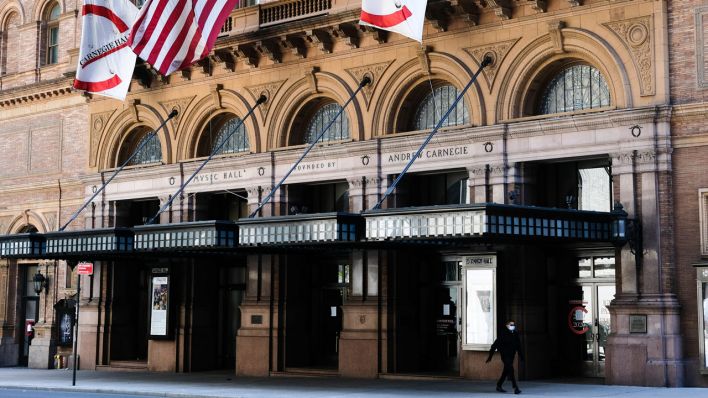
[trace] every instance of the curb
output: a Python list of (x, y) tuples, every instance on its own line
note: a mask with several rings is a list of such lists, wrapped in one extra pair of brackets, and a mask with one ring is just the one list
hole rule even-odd
[[(124, 390), (105, 388), (106, 389), (91, 387), (84, 388), (78, 387), (53, 387), (14, 385), (0, 385), (0, 391), (4, 389), (11, 390), (53, 391), (66, 392), (96, 393), (118, 395), (123, 395), (128, 394), (132, 395), (156, 397), (183, 398), (224, 398), (224, 395), (196, 395), (189, 393), (151, 392)], [(244, 398), (246, 397), (234, 396), (235, 397), (230, 396), (227, 398)]]

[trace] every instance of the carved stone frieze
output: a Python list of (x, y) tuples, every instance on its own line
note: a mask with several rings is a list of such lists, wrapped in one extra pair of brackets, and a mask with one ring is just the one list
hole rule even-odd
[(281, 87), (283, 86), (287, 79), (274, 82), (272, 82), (246, 87), (246, 89), (253, 97), (255, 99), (259, 98), (260, 95), (266, 95), (267, 101), (263, 103), (259, 107), (259, 111), (263, 120), (267, 116), (270, 106)]
[(468, 169), (468, 174), (475, 179), (482, 179), (486, 178), (487, 172), (487, 167), (484, 165), (480, 166), (477, 166), (469, 168)]
[(350, 177), (352, 178), (347, 178), (347, 182), (350, 189), (360, 190), (364, 188), (365, 185), (363, 177)]
[(496, 76), (499, 69), (499, 67), (510, 50), (519, 39), (519, 38), (510, 40), (491, 44), (477, 47), (465, 48), (464, 51), (467, 52), (479, 65), (486, 56), (490, 56), (493, 60), (492, 64), (483, 69), (483, 74), (491, 90)]
[(392, 60), (384, 62), (346, 69), (346, 70), (358, 83), (361, 82), (364, 77), (367, 76), (371, 79), (371, 83), (367, 85), (362, 89), (367, 107), (368, 108), (371, 98), (381, 77), (393, 62)]
[(171, 119), (170, 122), (172, 126), (172, 130), (173, 134), (176, 134), (177, 128), (182, 117), (187, 108), (196, 96), (191, 96), (168, 101), (158, 102), (168, 115), (174, 108), (178, 111), (178, 115)]
[(490, 165), (488, 171), (489, 169), (489, 176), (492, 177), (503, 177), (506, 171), (507, 167), (503, 164), (498, 164), (494, 165)]
[(613, 32), (623, 43), (629, 51), (636, 68), (640, 83), (640, 96), (649, 96), (655, 94), (655, 81), (653, 41), (653, 25), (651, 16), (644, 16), (625, 20), (605, 23), (603, 25)]
[(657, 153), (654, 151), (641, 151), (636, 153), (635, 158), (636, 164), (651, 164), (655, 163), (657, 157)]
[(96, 166), (98, 148), (101, 137), (107, 123), (114, 111), (107, 111), (105, 112), (97, 113), (91, 115), (90, 136), (90, 147), (89, 164), (91, 168)]
[(568, 0), (568, 2), (571, 6), (572, 7), (576, 7), (582, 5), (582, 4), (581, 0)]

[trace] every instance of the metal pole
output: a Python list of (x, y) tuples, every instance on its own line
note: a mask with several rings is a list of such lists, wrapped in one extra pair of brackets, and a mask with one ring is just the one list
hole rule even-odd
[(460, 100), (475, 81), (484, 68), (492, 63), (492, 59), (489, 57), (485, 57), (478, 70), (472, 77), (468, 84), (463, 89), (459, 94), (453, 103), (442, 117), (426, 139), (392, 184), (379, 201), (372, 209), (379, 209), (384, 200), (390, 195), (411, 166), (439, 129)]
[(370, 84), (371, 80), (368, 76), (364, 76), (358, 87), (355, 91), (344, 104), (339, 111), (306, 149), (297, 161), (296, 161), (285, 175), (271, 191), (259, 206), (248, 217), (252, 218), (268, 203), (275, 193), (294, 170), (297, 166), (306, 156), (328, 130), (341, 114), (347, 106), (364, 86)]
[(129, 158), (125, 160), (118, 169), (114, 171), (110, 178), (102, 184), (100, 188), (81, 206), (59, 230), (62, 231), (72, 222), (76, 219), (83, 210), (95, 199), (116, 176), (116, 175), (122, 171), (137, 154), (151, 139), (155, 137), (157, 132), (170, 120), (174, 117), (178, 115), (177, 109), (173, 109), (171, 113), (168, 115), (167, 119), (163, 121), (159, 127), (148, 134), (148, 139), (143, 140), (139, 146), (135, 149)]
[(241, 126), (245, 121), (254, 111), (257, 106), (267, 101), (266, 95), (262, 95), (257, 99), (256, 103), (240, 121), (236, 127), (221, 141), (218, 146), (214, 148), (208, 158), (203, 161), (202, 163), (186, 181), (181, 185), (177, 191), (158, 211), (146, 224), (147, 225), (151, 224), (156, 220), (158, 216), (168, 208), (177, 196), (178, 197), (184, 189), (203, 168), (218, 152), (226, 143), (229, 139)]
[(72, 386), (76, 386), (76, 378), (78, 359), (77, 347), (79, 326), (79, 310), (80, 302), (81, 280), (81, 275), (77, 275), (78, 280), (77, 285), (76, 315), (76, 318), (74, 327), (73, 358), (74, 356), (73, 371)]

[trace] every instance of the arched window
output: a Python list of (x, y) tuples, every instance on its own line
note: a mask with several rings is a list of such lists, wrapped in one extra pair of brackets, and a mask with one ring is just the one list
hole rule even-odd
[(218, 116), (210, 121), (205, 130), (202, 136), (202, 141), (198, 151), (200, 156), (206, 156), (212, 153), (225, 140), (224, 144), (216, 154), (227, 154), (244, 152), (248, 152), (250, 148), (247, 131), (244, 123), (241, 123), (241, 119), (237, 116), (230, 114)]
[(48, 65), (56, 64), (59, 59), (59, 18), (61, 11), (58, 3), (48, 6), (48, 11), (46, 15), (46, 25), (45, 58), (45, 64)]
[(124, 162), (137, 150), (136, 154), (127, 165), (139, 165), (162, 162), (162, 155), (160, 141), (156, 134), (150, 134), (151, 130), (145, 127), (140, 127), (131, 132), (130, 136), (123, 146), (119, 160), (119, 165)]
[[(432, 93), (428, 93), (417, 107), (413, 121), (413, 130), (422, 130), (434, 128), (446, 111), (451, 107), (459, 93), (455, 86), (449, 85), (443, 85), (434, 89)], [(462, 125), (469, 124), (469, 112), (463, 97), (450, 113), (448, 117), (441, 127)]]
[[(303, 136), (303, 143), (312, 143), (322, 131), (332, 120), (342, 108), (338, 103), (328, 103), (318, 109), (309, 120)], [(342, 112), (329, 129), (319, 141), (322, 142), (344, 140), (350, 138), (349, 123), (346, 113)]]
[(19, 31), (20, 19), (18, 13), (14, 12), (9, 16), (7, 17), (6, 22), (0, 29), (1, 33), (0, 40), (0, 70), (3, 75), (8, 74), (12, 74), (18, 72), (19, 42)]
[(563, 69), (551, 79), (543, 92), (539, 102), (538, 114), (550, 114), (605, 107), (609, 106), (611, 100), (607, 82), (598, 69), (588, 65), (573, 65)]

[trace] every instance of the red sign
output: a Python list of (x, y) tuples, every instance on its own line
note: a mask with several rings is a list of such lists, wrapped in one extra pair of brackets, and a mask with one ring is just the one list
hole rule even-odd
[(570, 311), (568, 315), (568, 324), (570, 331), (578, 335), (582, 335), (586, 333), (589, 329), (588, 324), (584, 323), (584, 314), (588, 313), (587, 309), (583, 306), (574, 306)]
[(82, 262), (77, 264), (77, 273), (80, 275), (92, 275), (93, 273), (93, 263), (87, 262)]

